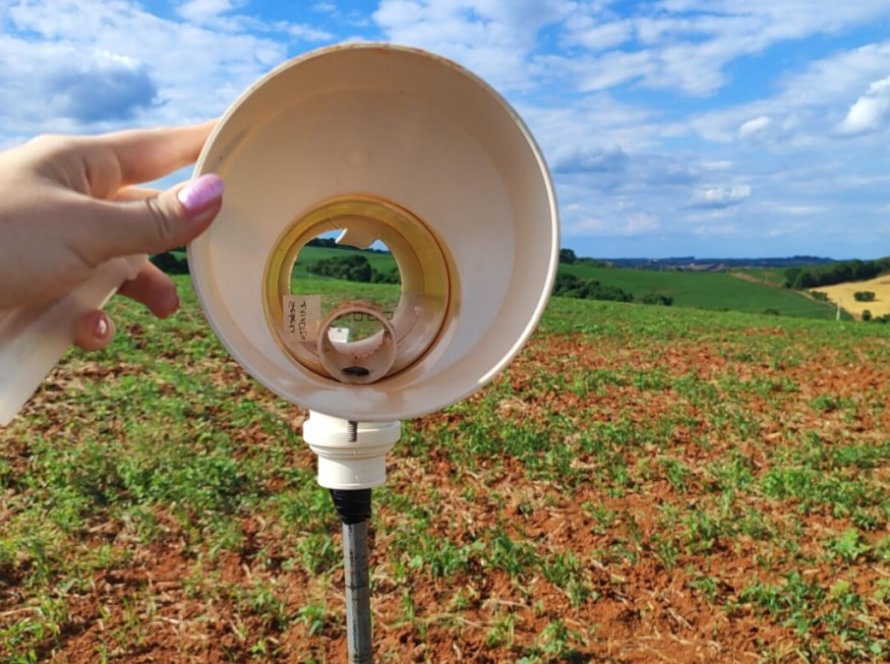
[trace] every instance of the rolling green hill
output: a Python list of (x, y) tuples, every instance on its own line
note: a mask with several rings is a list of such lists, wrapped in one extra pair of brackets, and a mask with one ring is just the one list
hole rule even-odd
[(759, 313), (771, 312), (789, 316), (829, 319), (835, 317), (835, 309), (823, 303), (812, 301), (798, 293), (784, 289), (744, 280), (732, 276), (726, 272), (653, 271), (590, 266), (582, 264), (567, 265), (562, 263), (560, 270), (582, 278), (595, 279), (605, 284), (618, 287), (633, 294), (637, 299), (649, 293), (672, 297), (674, 306)]
[(749, 268), (734, 268), (729, 271), (730, 274), (738, 278), (745, 279), (754, 282), (777, 287), (784, 287), (786, 281), (785, 268), (774, 268), (753, 267)]
[(371, 251), (361, 251), (349, 248), (334, 248), (311, 246), (306, 246), (300, 253), (299, 259), (294, 268), (292, 275), (299, 278), (326, 278), (310, 274), (306, 271), (306, 267), (327, 258), (346, 256), (356, 253), (361, 253), (367, 258), (372, 268), (381, 272), (388, 272), (396, 266), (395, 261), (391, 254), (387, 253)]
[[(781, 315), (810, 318), (833, 319), (836, 315), (834, 307), (825, 303), (813, 301), (797, 292), (757, 282), (757, 277), (773, 280), (774, 274), (752, 274), (749, 280), (736, 277), (727, 272), (655, 271), (594, 266), (581, 264), (560, 264), (559, 271), (584, 279), (594, 279), (606, 285), (617, 287), (630, 293), (637, 299), (651, 293), (672, 297), (674, 306), (758, 313), (776, 313)], [(305, 247), (294, 270), (294, 277), (300, 279), (324, 279), (306, 272), (306, 266), (332, 256), (344, 256), (356, 250), (322, 247)], [(391, 254), (374, 252), (363, 252), (374, 269), (385, 273), (395, 266)]]

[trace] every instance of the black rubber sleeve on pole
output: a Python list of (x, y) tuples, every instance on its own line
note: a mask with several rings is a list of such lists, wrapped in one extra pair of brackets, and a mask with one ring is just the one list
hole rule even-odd
[(371, 507), (372, 489), (346, 490), (330, 489), (330, 493), (337, 511), (343, 524), (348, 525), (352, 525), (370, 520), (371, 514)]

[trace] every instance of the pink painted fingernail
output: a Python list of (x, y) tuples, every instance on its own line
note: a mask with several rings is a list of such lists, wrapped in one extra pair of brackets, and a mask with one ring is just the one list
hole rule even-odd
[(205, 174), (194, 180), (181, 189), (177, 194), (178, 200), (189, 214), (195, 214), (204, 210), (216, 203), (221, 199), (224, 187), (222, 178), (215, 174)]

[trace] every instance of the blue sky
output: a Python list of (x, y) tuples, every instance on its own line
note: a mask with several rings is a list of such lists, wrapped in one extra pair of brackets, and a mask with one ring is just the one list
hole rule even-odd
[(553, 172), (560, 202), (563, 244), (581, 255), (603, 257), (694, 255), (700, 257), (781, 256), (795, 254), (869, 258), (890, 255), (890, 0), (509, 0), (417, 0), (266, 2), (243, 0), (66, 0), (0, 1), (0, 147), (14, 145), (42, 132), (93, 133), (125, 127), (186, 123), (218, 115), (254, 80), (286, 59), (315, 48), (347, 40), (382, 40), (422, 47), (453, 59), (481, 75), (512, 102), (533, 131)]

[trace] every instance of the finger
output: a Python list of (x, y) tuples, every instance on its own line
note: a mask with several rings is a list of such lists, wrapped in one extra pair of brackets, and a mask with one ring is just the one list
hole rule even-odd
[[(194, 163), (210, 133), (216, 124), (216, 119), (202, 124), (179, 127), (131, 130), (90, 137), (89, 142), (96, 150), (88, 150), (85, 157), (90, 165), (100, 170), (112, 167), (117, 167), (118, 182), (123, 185), (145, 182), (157, 179), (187, 165)], [(112, 164), (105, 158), (109, 150), (114, 158)], [(100, 172), (96, 180), (109, 174)]]
[(94, 310), (83, 316), (75, 326), (75, 345), (86, 351), (100, 350), (108, 346), (114, 334), (115, 328), (114, 324), (110, 317), (101, 310)]
[(160, 195), (161, 190), (150, 188), (132, 187), (125, 187), (119, 190), (114, 197), (113, 200), (117, 202), (140, 201)]
[(175, 285), (170, 278), (154, 265), (148, 262), (133, 280), (125, 282), (117, 292), (145, 305), (152, 313), (160, 318), (166, 318), (175, 312), (179, 306), (179, 299)]
[(203, 232), (220, 210), (222, 203), (223, 182), (217, 175), (207, 174), (182, 186), (168, 190), (156, 197), (139, 202), (116, 203), (105, 201), (91, 200), (92, 212), (87, 223), (91, 224), (90, 232), (80, 234), (74, 240), (81, 255), (90, 258), (94, 265), (113, 257), (141, 253), (155, 254), (186, 244)]

